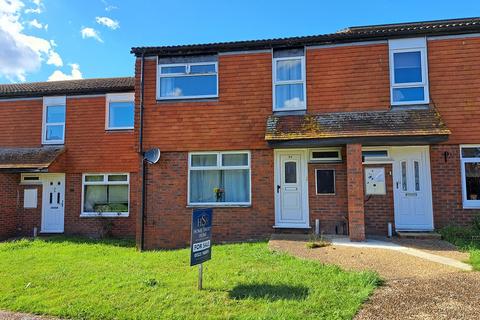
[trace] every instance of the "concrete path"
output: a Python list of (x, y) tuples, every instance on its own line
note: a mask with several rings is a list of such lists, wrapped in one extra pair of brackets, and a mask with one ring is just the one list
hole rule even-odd
[[(471, 265), (462, 262), (456, 259), (451, 258), (442, 256), (414, 248), (403, 245), (401, 243), (397, 243), (384, 241), (379, 240), (369, 239), (365, 242), (352, 242), (346, 237), (334, 237), (330, 239), (333, 246), (347, 246), (359, 248), (371, 248), (393, 250), (397, 251), (423, 259), (442, 264), (456, 268), (465, 271), (472, 271), (473, 269)], [(418, 242), (423, 240), (417, 240)]]

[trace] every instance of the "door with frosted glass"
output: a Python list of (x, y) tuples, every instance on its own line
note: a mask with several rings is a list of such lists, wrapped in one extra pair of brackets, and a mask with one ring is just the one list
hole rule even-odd
[(427, 152), (428, 148), (399, 148), (391, 152), (395, 160), (394, 167), (394, 191), (395, 223), (397, 230), (433, 230), (433, 223), (431, 199), (431, 190), (429, 168)]
[(64, 204), (65, 182), (65, 176), (62, 174), (57, 174), (53, 175), (49, 174), (44, 176), (43, 181), (43, 201), (42, 205), (43, 209), (42, 219), (41, 232), (46, 233), (64, 233)]
[(293, 224), (293, 225), (305, 223), (305, 218), (302, 191), (302, 172), (302, 154), (280, 154), (280, 180), (277, 186), (277, 193), (280, 199), (279, 207), (280, 211), (278, 216), (280, 224)]

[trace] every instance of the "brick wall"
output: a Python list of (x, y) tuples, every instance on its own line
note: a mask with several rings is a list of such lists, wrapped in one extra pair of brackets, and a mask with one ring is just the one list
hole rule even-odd
[(14, 186), (18, 185), (19, 179), (19, 175), (15, 174), (0, 173), (0, 240), (15, 236), (16, 230), (16, 208), (18, 199), (17, 194), (17, 190)]
[(352, 241), (361, 241), (365, 240), (365, 223), (364, 200), (364, 183), (362, 161), (362, 146), (359, 144), (347, 144), (346, 148), (347, 172), (347, 182), (348, 204), (349, 236)]
[[(17, 185), (18, 195), (17, 215), (16, 226), (17, 227), (16, 234), (18, 236), (25, 236), (30, 237), (34, 236), (34, 228), (38, 228), (37, 229), (38, 234), (41, 230), (42, 201), (42, 185)], [(37, 208), (24, 208), (24, 189), (37, 189)]]
[[(455, 225), (469, 225), (475, 215), (480, 215), (480, 209), (463, 209), (462, 196), (462, 188), (460, 158), (460, 149), (458, 145), (436, 145), (430, 148), (431, 173), (432, 179), (432, 191), (434, 218), (434, 224), (435, 228), (439, 228), (454, 224)], [(447, 158), (445, 161), (445, 152), (447, 152)]]
[(0, 125), (2, 129), (0, 132), (0, 146), (5, 147), (17, 147), (21, 146), (28, 147), (37, 147), (41, 145), (42, 115), (43, 102), (41, 98), (37, 100), (27, 100), (5, 101), (0, 101)]
[(306, 54), (307, 84), (307, 107), (310, 112), (339, 112), (389, 109), (390, 103), (390, 94), (388, 44), (372, 44), (368, 45), (335, 47), (308, 49)]
[[(146, 222), (145, 227), (145, 245), (146, 249), (159, 248), (170, 248), (186, 246), (190, 240), (190, 228), (192, 208), (187, 208), (187, 198), (188, 152), (165, 152), (158, 163), (148, 167)], [(274, 223), (274, 199), (273, 150), (251, 151), (252, 203), (251, 207), (234, 207), (214, 208), (213, 235), (213, 242), (234, 241), (265, 238), (271, 234)]]
[(372, 164), (370, 165), (364, 165), (364, 168), (375, 168), (382, 167), (385, 169), (386, 195), (365, 195), (365, 227), (367, 235), (377, 235), (386, 236), (388, 233), (388, 224), (390, 221), (394, 232), (394, 206), (393, 189), (392, 164)]
[(138, 157), (135, 146), (135, 134), (133, 130), (109, 131), (105, 130), (106, 105), (105, 96), (99, 97), (67, 98), (65, 145), (67, 150), (65, 164), (67, 173), (92, 173), (115, 172), (138, 172), (138, 165), (137, 161)]
[(66, 174), (65, 217), (65, 234), (76, 235), (83, 235), (96, 237), (102, 234), (104, 227), (111, 223), (111, 232), (114, 237), (135, 237), (135, 228), (137, 208), (138, 191), (137, 184), (137, 174), (131, 172), (130, 177), (130, 200), (129, 217), (104, 218), (84, 217), (80, 217), (82, 206), (81, 200), (82, 194), (82, 174)]
[[(181, 101), (156, 101), (156, 60), (145, 60), (145, 82), (144, 145), (146, 149), (154, 146), (159, 147), (163, 151), (181, 151), (263, 149), (268, 147), (264, 139), (266, 119), (272, 112), (272, 98), (271, 53), (257, 53), (220, 56), (218, 61), (219, 75), (219, 98), (211, 100)], [(136, 71), (136, 92), (140, 92), (140, 60), (137, 58)], [(139, 95), (136, 95), (137, 105), (139, 102)]]
[(480, 79), (478, 75), (480, 71), (480, 37), (472, 38), (448, 39), (428, 41), (428, 55), (429, 83), (431, 100), (440, 113), (447, 126), (451, 129), (452, 133), (447, 144), (480, 143), (480, 127), (477, 120), (480, 116), (480, 109), (478, 105), (480, 93)]
[[(320, 219), (320, 232), (327, 234), (333, 234), (337, 231), (342, 234), (343, 232), (343, 226), (348, 216), (347, 184), (346, 167), (346, 162), (342, 162), (340, 163), (311, 163), (308, 165), (309, 177), (309, 198), (310, 220), (310, 225), (314, 228), (316, 219)], [(330, 195), (323, 194), (317, 195), (316, 192), (316, 188), (315, 169), (331, 169), (335, 170), (335, 195)]]

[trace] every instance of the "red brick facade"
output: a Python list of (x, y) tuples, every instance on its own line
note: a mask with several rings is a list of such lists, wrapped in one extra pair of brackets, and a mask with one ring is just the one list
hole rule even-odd
[(349, 223), (349, 233), (351, 241), (365, 241), (365, 222), (364, 199), (364, 182), (362, 162), (362, 146), (359, 144), (347, 144), (346, 148), (347, 176), (348, 219)]
[(9, 174), (1, 173), (0, 178), (0, 240), (7, 238), (12, 237), (16, 234), (16, 226), (17, 222), (16, 217), (16, 211), (18, 200), (17, 192), (16, 188), (11, 187), (19, 184), (19, 177), (14, 174)]
[[(158, 146), (162, 153), (159, 163), (148, 165), (145, 216), (145, 247), (149, 249), (182, 247), (189, 242), (191, 209), (188, 205), (188, 151), (222, 151), (247, 150), (251, 152), (251, 206), (215, 207), (214, 238), (216, 242), (265, 238), (274, 231), (275, 218), (274, 151), (265, 140), (266, 119), (272, 112), (272, 51), (256, 51), (218, 54), (218, 98), (174, 101), (156, 101), (157, 58), (149, 55), (144, 62), (144, 107), (143, 150)], [(48, 170), (66, 174), (65, 207), (65, 234), (99, 235), (108, 226), (114, 236), (140, 237), (140, 180), (139, 131), (141, 59), (137, 58), (135, 67), (136, 125), (134, 130), (118, 131), (105, 130), (105, 97), (101, 95), (67, 98), (65, 152)], [(480, 36), (466, 38), (427, 38), (430, 106), (436, 108), (452, 133), (447, 142), (430, 146), (434, 228), (453, 224), (468, 224), (480, 210), (463, 209), (459, 144), (480, 142), (480, 127), (473, 119), (479, 118), (480, 73)], [(362, 165), (362, 144), (342, 144), (343, 161), (328, 163), (308, 163), (308, 198), (310, 227), (319, 219), (323, 233), (343, 233), (347, 223), (352, 240), (363, 240), (366, 235), (386, 235), (388, 222), (395, 224), (392, 170), (392, 164)], [(387, 40), (369, 43), (306, 48), (305, 52), (307, 113), (390, 110), (389, 50)], [(115, 173), (130, 173), (130, 215), (125, 218), (81, 218), (82, 173)], [(42, 121), (42, 98), (37, 99), (0, 101), (0, 147), (41, 147)], [(23, 189), (36, 187), (41, 195), (41, 187), (19, 185), (20, 174), (1, 173), (0, 178), (0, 238), (32, 234), (35, 227), (40, 228), (42, 209), (23, 209)], [(385, 167), (386, 195), (366, 196), (364, 190), (364, 167)], [(335, 195), (317, 195), (315, 188), (315, 169), (335, 169)]]
[(365, 231), (367, 235), (375, 235), (384, 236), (388, 235), (388, 223), (392, 223), (392, 231), (394, 231), (395, 224), (394, 223), (394, 206), (393, 189), (392, 168), (391, 164), (372, 164), (368, 165), (364, 165), (364, 168), (378, 168), (383, 167), (385, 171), (386, 195), (365, 195), (365, 200), (364, 204), (365, 210)]
[[(308, 178), (309, 186), (309, 198), (310, 220), (310, 225), (315, 227), (315, 220), (319, 218), (321, 232), (327, 234), (345, 234), (348, 215), (347, 180), (346, 164), (344, 161), (339, 163), (311, 163), (308, 165), (309, 169), (309, 174)], [(316, 194), (316, 188), (315, 169), (328, 169), (335, 170), (335, 194)]]
[[(105, 95), (66, 98), (65, 150), (47, 170), (51, 173), (66, 173), (64, 222), (64, 234), (99, 236), (106, 230), (112, 235), (118, 237), (135, 237), (138, 196), (138, 156), (135, 143), (135, 130), (109, 131), (105, 129), (106, 100)], [(33, 236), (33, 229), (41, 230), (42, 208), (42, 185), (20, 185), (20, 173), (12, 174), (0, 174), (1, 180), (0, 200), (6, 202), (0, 214), (0, 239), (15, 236)], [(81, 218), (82, 173), (130, 173), (130, 211), (128, 217), (110, 218), (95, 218), (89, 217)], [(0, 101), (0, 120), (3, 128), (0, 133), (0, 147), (41, 147), (43, 105), (42, 98), (31, 100), (12, 100)], [(38, 188), (38, 205), (36, 209), (23, 209), (23, 190), (27, 189)]]
[[(182, 152), (167, 152), (162, 154), (162, 158), (159, 163), (148, 167), (147, 184), (147, 201), (145, 231), (145, 248), (171, 248), (184, 246), (190, 242), (190, 225), (192, 208), (187, 206), (187, 197), (188, 153)], [(260, 150), (251, 152), (251, 173), (252, 205), (245, 207), (226, 207), (214, 209), (213, 236), (215, 242), (232, 241), (267, 238), (273, 232), (274, 218), (273, 150)]]

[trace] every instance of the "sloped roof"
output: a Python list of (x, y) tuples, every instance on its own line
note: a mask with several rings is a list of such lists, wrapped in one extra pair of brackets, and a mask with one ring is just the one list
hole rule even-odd
[(300, 46), (348, 42), (357, 41), (378, 40), (398, 37), (430, 35), (444, 35), (480, 32), (480, 17), (473, 17), (471, 18), (451, 19), (428, 21), (388, 24), (367, 26), (349, 27), (334, 33), (295, 37), (240, 41), (182, 45), (168, 46), (159, 46), (133, 47), (130, 52), (138, 56), (143, 54), (163, 56), (213, 53), (225, 51), (254, 50), (277, 48), (299, 47)]
[(408, 109), (364, 112), (345, 112), (316, 114), (294, 115), (272, 115), (268, 117), (266, 129), (265, 140), (270, 141), (279, 141), (307, 139), (349, 138), (360, 137), (383, 137), (416, 136), (449, 135), (450, 131), (443, 122), (438, 112), (433, 108), (426, 108), (422, 109)]
[(0, 169), (34, 169), (39, 170), (46, 169), (65, 151), (64, 147), (58, 146), (43, 146), (45, 147), (31, 148), (6, 148), (0, 147)]
[(98, 94), (114, 92), (119, 92), (134, 91), (134, 77), (120, 77), (118, 78), (102, 78), (92, 79), (70, 80), (61, 81), (39, 82), (8, 84), (0, 84), (0, 99), (5, 98), (33, 97), (53, 95), (67, 95)]

